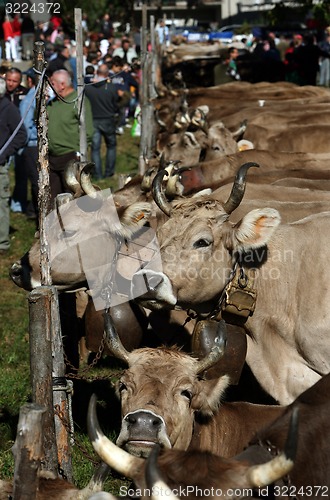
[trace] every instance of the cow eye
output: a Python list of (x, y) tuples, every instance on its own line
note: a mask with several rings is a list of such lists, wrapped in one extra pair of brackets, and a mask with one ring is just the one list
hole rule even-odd
[(194, 248), (200, 248), (207, 247), (211, 245), (211, 242), (205, 239), (202, 238), (193, 243)]
[(190, 402), (192, 398), (192, 393), (188, 390), (183, 390), (181, 393), (181, 395), (188, 399)]
[(118, 391), (119, 389), (119, 393), (121, 393), (125, 390), (127, 390), (127, 387), (124, 383), (120, 382), (119, 384)]

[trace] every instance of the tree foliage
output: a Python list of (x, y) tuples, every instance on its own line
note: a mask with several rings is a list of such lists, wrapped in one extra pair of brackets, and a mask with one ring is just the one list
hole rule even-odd
[[(107, 11), (109, 13), (113, 22), (119, 22), (123, 24), (129, 22), (133, 25), (134, 0), (112, 0), (111, 2), (108, 0), (93, 0), (93, 3), (89, 0), (79, 0), (79, 8), (81, 8), (83, 13), (88, 16), (88, 25), (90, 30), (97, 30), (98, 26), (98, 22)], [(62, 14), (67, 19), (74, 19), (74, 8), (77, 7), (77, 0), (61, 0)]]
[(289, 21), (299, 21), (303, 22), (309, 19), (315, 20), (319, 28), (323, 28), (330, 25), (330, 0), (323, 0), (317, 3), (313, 2), (313, 0), (291, 0), (293, 1), (280, 2), (275, 5), (273, 9), (268, 12), (268, 21), (271, 26), (277, 26), (282, 25)]

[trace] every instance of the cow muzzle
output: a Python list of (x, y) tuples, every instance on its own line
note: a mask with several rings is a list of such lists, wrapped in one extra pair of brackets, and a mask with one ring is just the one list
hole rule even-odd
[(167, 448), (171, 448), (171, 444), (166, 431), (165, 423), (162, 417), (149, 410), (139, 410), (129, 413), (123, 418), (121, 430), (116, 443), (119, 446), (123, 448), (133, 455), (145, 458), (148, 457), (153, 446), (157, 444)]
[(21, 261), (16, 261), (11, 267), (9, 273), (9, 275), (12, 280), (15, 284), (21, 288), (23, 288), (26, 290), (31, 291), (33, 287), (32, 288), (30, 274), (27, 268), (23, 265)]
[(173, 292), (171, 283), (168, 277), (163, 273), (146, 269), (143, 269), (134, 274), (131, 285), (131, 298), (135, 300), (145, 307), (152, 309), (162, 309), (167, 308), (171, 309), (176, 305), (177, 300)]

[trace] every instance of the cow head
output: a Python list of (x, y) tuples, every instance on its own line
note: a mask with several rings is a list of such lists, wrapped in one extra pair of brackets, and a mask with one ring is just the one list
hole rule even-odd
[(118, 382), (117, 393), (121, 400), (122, 420), (121, 430), (117, 440), (117, 444), (133, 454), (144, 457), (148, 455), (153, 445), (159, 444), (163, 447), (185, 449), (189, 446), (193, 432), (194, 421), (196, 412), (210, 418), (217, 409), (222, 395), (229, 383), (229, 376), (224, 376), (215, 380), (203, 380), (200, 376), (205, 370), (216, 363), (224, 355), (226, 339), (223, 321), (219, 323), (219, 334), (212, 349), (208, 355), (201, 359), (196, 359), (177, 349), (159, 348), (141, 348), (128, 353), (123, 347), (114, 328), (110, 316), (105, 314), (106, 343), (113, 355), (127, 363), (129, 367), (123, 374)]
[(133, 480), (135, 488), (143, 492), (141, 498), (149, 498), (146, 491), (159, 492), (157, 496), (163, 495), (173, 500), (177, 498), (174, 493), (179, 487), (182, 492), (181, 496), (188, 496), (192, 499), (204, 496), (203, 491), (208, 492), (212, 489), (219, 491), (224, 499), (235, 499), (246, 498), (247, 490), (250, 490), (248, 496), (252, 498), (253, 490), (266, 486), (282, 478), (292, 470), (296, 454), (297, 440), (297, 412), (293, 415), (285, 447), (285, 451), (274, 457), (269, 456), (266, 462), (256, 447), (248, 447), (241, 456), (228, 459), (195, 449), (189, 451), (170, 449), (163, 449), (159, 455), (160, 448), (156, 445), (152, 449), (147, 460), (140, 457), (133, 456), (117, 446), (104, 435), (98, 421), (96, 411), (96, 396), (92, 395), (89, 405), (87, 422), (89, 436), (96, 452), (105, 463), (120, 474)]
[(157, 234), (160, 250), (163, 272), (156, 272), (146, 268), (141, 270), (132, 278), (132, 290), (135, 297), (139, 296), (143, 304), (150, 308), (175, 307), (192, 308), (199, 312), (211, 312), (217, 304), (222, 291), (230, 279), (233, 268), (248, 252), (254, 252), (259, 249), (264, 249), (280, 222), (280, 216), (277, 210), (269, 208), (253, 210), (247, 214), (236, 224), (231, 223), (229, 219), (230, 215), (240, 203), (244, 195), (246, 171), (252, 166), (259, 166), (254, 163), (247, 163), (242, 166), (237, 174), (229, 199), (224, 204), (211, 195), (177, 202), (170, 204), (162, 194), (160, 185), (162, 173), (157, 174), (154, 183), (154, 198), (159, 207), (169, 216), (168, 220), (158, 228)]
[[(103, 198), (101, 191), (97, 195), (93, 192), (89, 195), (75, 200), (68, 194), (62, 195), (57, 199), (65, 202), (56, 203), (56, 208), (48, 217), (48, 227), (47, 232), (51, 263), (51, 275), (53, 284), (62, 290), (74, 289), (86, 284), (86, 269), (91, 269), (106, 263), (111, 263), (116, 250), (124, 238), (130, 238), (142, 227), (151, 215), (151, 207), (149, 203), (135, 203), (128, 207), (117, 209), (111, 196)], [(12, 265), (10, 272), (10, 276), (17, 285), (29, 290), (41, 284), (40, 265), (40, 243), (39, 238), (27, 253), (17, 262)]]

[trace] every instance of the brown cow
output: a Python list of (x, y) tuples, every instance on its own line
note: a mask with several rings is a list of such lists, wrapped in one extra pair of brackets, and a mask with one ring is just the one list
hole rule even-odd
[[(227, 484), (224, 477), (234, 479), (229, 475), (221, 476), (220, 470), (235, 471), (235, 460), (264, 461), (284, 448), (291, 417), (298, 409), (299, 413), (298, 442), (296, 455), (288, 484), (294, 487), (293, 493), (299, 497), (297, 489), (309, 488), (309, 494), (316, 499), (318, 491), (328, 495), (330, 484), (329, 424), (330, 402), (328, 397), (330, 386), (330, 374), (326, 375), (287, 406), (252, 405), (247, 403), (223, 403), (217, 409), (215, 393), (221, 394), (220, 388), (224, 381), (198, 379), (194, 373), (199, 361), (182, 352), (165, 349), (141, 349), (128, 353), (118, 343), (118, 339), (108, 316), (106, 322), (109, 343), (117, 356), (130, 365), (119, 381), (117, 388), (121, 398), (123, 421), (117, 444), (123, 446), (134, 454), (144, 456), (157, 442), (165, 448), (176, 448), (164, 453), (160, 463), (161, 470), (167, 480), (173, 474), (178, 484), (198, 485), (200, 481), (215, 481), (218, 487)], [(141, 468), (143, 461), (125, 453), (107, 440), (101, 431), (96, 419), (94, 397), (89, 408), (89, 434), (93, 445), (103, 460), (121, 473), (134, 479), (143, 477)], [(215, 470), (200, 465), (196, 457), (214, 466)], [(215, 354), (223, 340), (213, 345), (210, 352)], [(286, 496), (288, 489), (278, 490), (279, 496)], [(207, 420), (200, 419), (207, 406)], [(225, 460), (219, 456), (228, 458), (236, 456), (234, 461)], [(183, 478), (181, 466), (186, 467), (186, 473)], [(217, 457), (199, 452), (213, 452)], [(180, 451), (188, 448), (193, 451), (186, 453)], [(218, 336), (223, 339), (223, 330)], [(175, 434), (175, 443), (170, 441)], [(178, 475), (174, 474), (178, 467)]]
[(159, 241), (163, 272), (153, 272), (151, 268), (139, 271), (133, 278), (133, 287), (144, 287), (145, 297), (139, 293), (143, 305), (150, 308), (174, 307), (191, 308), (199, 314), (219, 314), (223, 307), (227, 312), (229, 307), (228, 298), (224, 301), (231, 287), (239, 286), (240, 275), (246, 277), (248, 293), (243, 296), (250, 302), (241, 313), (239, 303), (230, 321), (246, 321), (244, 327), (248, 335), (247, 363), (263, 388), (281, 404), (288, 404), (330, 370), (330, 346), (327, 333), (330, 322), (329, 311), (327, 305), (330, 295), (328, 270), (329, 250), (327, 235), (330, 225), (330, 212), (315, 214), (293, 223), (280, 225), (280, 213), (273, 208), (262, 208), (250, 211), (235, 225), (229, 219), (230, 215), (239, 205), (243, 197), (245, 188), (244, 172), (254, 164), (246, 164), (241, 169), (228, 200), (224, 203), (211, 196), (176, 202), (173, 206), (162, 199), (160, 206), (170, 216), (167, 222), (158, 228), (157, 235)]
[[(279, 407), (275, 405), (267, 405), (261, 413), (258, 406), (248, 403), (228, 403), (228, 411), (224, 413), (218, 410), (221, 399), (229, 383), (228, 374), (214, 380), (204, 380), (200, 375), (218, 362), (225, 352), (225, 338), (226, 334), (224, 323), (220, 322), (218, 328), (218, 337), (214, 347), (206, 356), (199, 360), (177, 349), (159, 348), (143, 348), (128, 352), (123, 347), (114, 328), (110, 316), (106, 315), (107, 344), (112, 354), (129, 365), (129, 369), (125, 371), (118, 383), (117, 392), (121, 399), (122, 417), (122, 427), (116, 443), (134, 455), (147, 456), (153, 443), (158, 443), (167, 448), (187, 449), (192, 446), (228, 457), (232, 456), (242, 451), (257, 430), (271, 421), (279, 414)], [(236, 439), (229, 438), (228, 432), (235, 421)]]
[(274, 482), (278, 489), (286, 483), (279, 480), (285, 476), (293, 469), (296, 450), (297, 432), (297, 409), (293, 412), (291, 426), (284, 452), (275, 457), (262, 445), (249, 447), (241, 454), (231, 459), (227, 459), (210, 453), (197, 450), (184, 451), (163, 449), (158, 464), (155, 464), (159, 449), (158, 445), (154, 445), (147, 460), (130, 455), (110, 441), (103, 433), (98, 422), (96, 412), (96, 398), (94, 394), (90, 401), (88, 415), (88, 426), (90, 438), (95, 450), (104, 462), (121, 474), (133, 480), (134, 488), (121, 485), (120, 490), (120, 495), (132, 495), (144, 498), (158, 498), (163, 495), (173, 500), (177, 497), (187, 496), (192, 499), (198, 498), (222, 496), (226, 498), (242, 498), (246, 496), (254, 497), (253, 490), (257, 496), (263, 486), (264, 496), (268, 497), (268, 489), (264, 487)]

